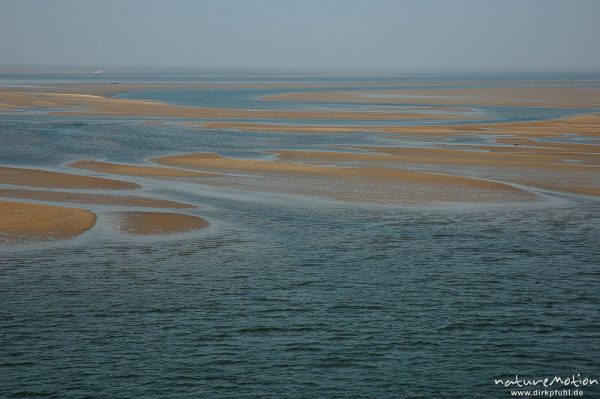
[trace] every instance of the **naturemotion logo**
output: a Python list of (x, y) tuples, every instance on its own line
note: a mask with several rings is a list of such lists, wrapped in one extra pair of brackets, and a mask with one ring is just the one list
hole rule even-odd
[(599, 384), (598, 379), (582, 376), (578, 373), (567, 376), (558, 375), (552, 376), (546, 376), (539, 378), (530, 378), (522, 377), (517, 374), (508, 378), (494, 378), (494, 385), (510, 388), (510, 397), (536, 397), (540, 398), (545, 397), (547, 398), (558, 397), (566, 398), (571, 397), (580, 397), (584, 395), (582, 388)]

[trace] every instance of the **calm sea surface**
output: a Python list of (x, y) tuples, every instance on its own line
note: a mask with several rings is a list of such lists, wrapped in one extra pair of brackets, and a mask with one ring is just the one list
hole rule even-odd
[[(271, 194), (253, 194), (186, 183), (126, 178), (144, 185), (143, 194), (196, 203), (202, 208), (191, 212), (210, 220), (211, 227), (201, 232), (158, 238), (136, 238), (114, 232), (105, 216), (119, 207), (89, 206), (101, 216), (96, 227), (72, 241), (0, 247), (0, 397), (97, 398), (460, 398), (509, 397), (507, 389), (494, 386), (494, 377), (578, 375), (600, 378), (600, 202), (590, 198), (552, 194), (538, 204), (510, 205), (450, 205), (390, 207), (355, 204)], [(134, 163), (160, 154), (211, 151), (239, 157), (266, 157), (261, 151), (276, 149), (321, 149), (330, 144), (428, 145), (424, 143), (359, 134), (332, 136), (225, 131), (217, 133), (171, 123), (154, 127), (134, 118), (88, 118), (48, 116), (42, 112), (0, 114), (0, 164), (39, 167), (64, 171), (69, 160), (92, 159)], [(279, 107), (256, 100), (265, 91), (168, 91), (121, 95), (202, 106), (227, 106), (250, 108)], [(475, 109), (490, 120), (533, 119), (565, 115), (574, 111), (502, 108)], [(600, 397), (600, 386), (586, 388), (585, 397)], [(28, 78), (5, 77), (2, 81), (23, 83)]]

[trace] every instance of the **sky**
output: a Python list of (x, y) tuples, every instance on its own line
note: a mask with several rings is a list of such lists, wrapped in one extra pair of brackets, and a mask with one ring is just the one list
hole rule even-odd
[(295, 68), (414, 70), (549, 71), (574, 70), (600, 71), (600, 0), (259, 0), (0, 0), (0, 65), (120, 67)]

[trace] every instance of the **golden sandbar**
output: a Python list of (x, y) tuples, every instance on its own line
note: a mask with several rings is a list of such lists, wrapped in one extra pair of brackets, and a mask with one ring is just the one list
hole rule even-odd
[(514, 153), (506, 152), (494, 152), (454, 149), (399, 147), (346, 147), (372, 151), (368, 153), (362, 153), (307, 151), (279, 151), (280, 160), (288, 162), (300, 162), (323, 165), (351, 165), (358, 168), (393, 168), (435, 172), (524, 185), (534, 188), (578, 194), (595, 195), (600, 194), (600, 174), (596, 165), (600, 162), (600, 155), (578, 152), (558, 152), (554, 153), (536, 152), (534, 147), (528, 154), (525, 148), (517, 147), (509, 147), (504, 149), (513, 149)]
[(75, 237), (89, 229), (95, 224), (96, 216), (92, 212), (82, 209), (33, 204), (27, 203), (0, 201), (0, 241), (21, 241), (42, 240), (63, 239)]
[(222, 173), (229, 173), (233, 175), (211, 180), (208, 184), (254, 191), (278, 192), (327, 197), (351, 201), (393, 203), (410, 203), (444, 201), (471, 201), (475, 202), (519, 200), (529, 200), (534, 197), (526, 192), (505, 184), (467, 177), (444, 174), (387, 168), (351, 167), (338, 167), (285, 162), (229, 158), (210, 153), (201, 153), (162, 157), (152, 159), (157, 163), (172, 166)]
[(179, 233), (205, 228), (210, 224), (205, 219), (195, 216), (182, 214), (155, 212), (123, 212), (118, 214), (119, 220), (119, 230), (130, 234), (143, 235), (149, 235)]
[(89, 160), (82, 160), (68, 164), (69, 167), (84, 169), (102, 173), (118, 175), (163, 178), (187, 178), (212, 176), (215, 174), (180, 169), (151, 166), (133, 165), (120, 164)]
[(138, 184), (116, 180), (96, 177), (85, 176), (34, 169), (6, 167), (0, 167), (0, 183), (3, 184), (49, 188), (82, 189), (109, 189), (120, 190), (141, 188)]
[(175, 201), (134, 196), (79, 193), (54, 191), (36, 190), (8, 189), (0, 189), (0, 197), (38, 200), (40, 201), (65, 202), (106, 205), (119, 206), (130, 206), (160, 208), (175, 208), (179, 209), (192, 208), (196, 208), (196, 206)]

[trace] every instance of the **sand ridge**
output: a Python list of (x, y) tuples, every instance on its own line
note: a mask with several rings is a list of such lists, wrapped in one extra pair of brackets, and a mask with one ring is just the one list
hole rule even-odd
[(137, 235), (161, 235), (166, 234), (179, 233), (206, 228), (209, 224), (205, 219), (195, 216), (174, 213), (152, 212), (120, 212), (118, 215), (118, 227), (120, 231)]
[(345, 133), (353, 133), (364, 132), (368, 130), (368, 128), (357, 126), (335, 126), (301, 125), (266, 124), (247, 122), (203, 122), (200, 126), (206, 129), (213, 129), (218, 130), (222, 129), (227, 130), (253, 131), (266, 132), (291, 133), (303, 133), (307, 134), (311, 133), (318, 134)]
[(184, 178), (205, 177), (214, 176), (215, 174), (181, 169), (152, 166), (135, 165), (127, 164), (120, 164), (90, 160), (83, 160), (70, 163), (67, 166), (74, 168), (83, 169), (108, 174), (144, 177), (165, 178)]
[(0, 189), (0, 197), (27, 199), (40, 201), (59, 202), (69, 202), (83, 204), (91, 204), (121, 206), (162, 208), (175, 208), (179, 209), (192, 208), (197, 208), (197, 206), (183, 203), (175, 201), (135, 196), (114, 195), (106, 194), (95, 194), (71, 192), (36, 190), (8, 189)]
[(127, 190), (140, 188), (141, 186), (134, 183), (104, 178), (77, 175), (68, 173), (54, 172), (38, 169), (7, 167), (0, 167), (0, 184), (49, 188), (78, 189), (99, 189), (122, 190)]

